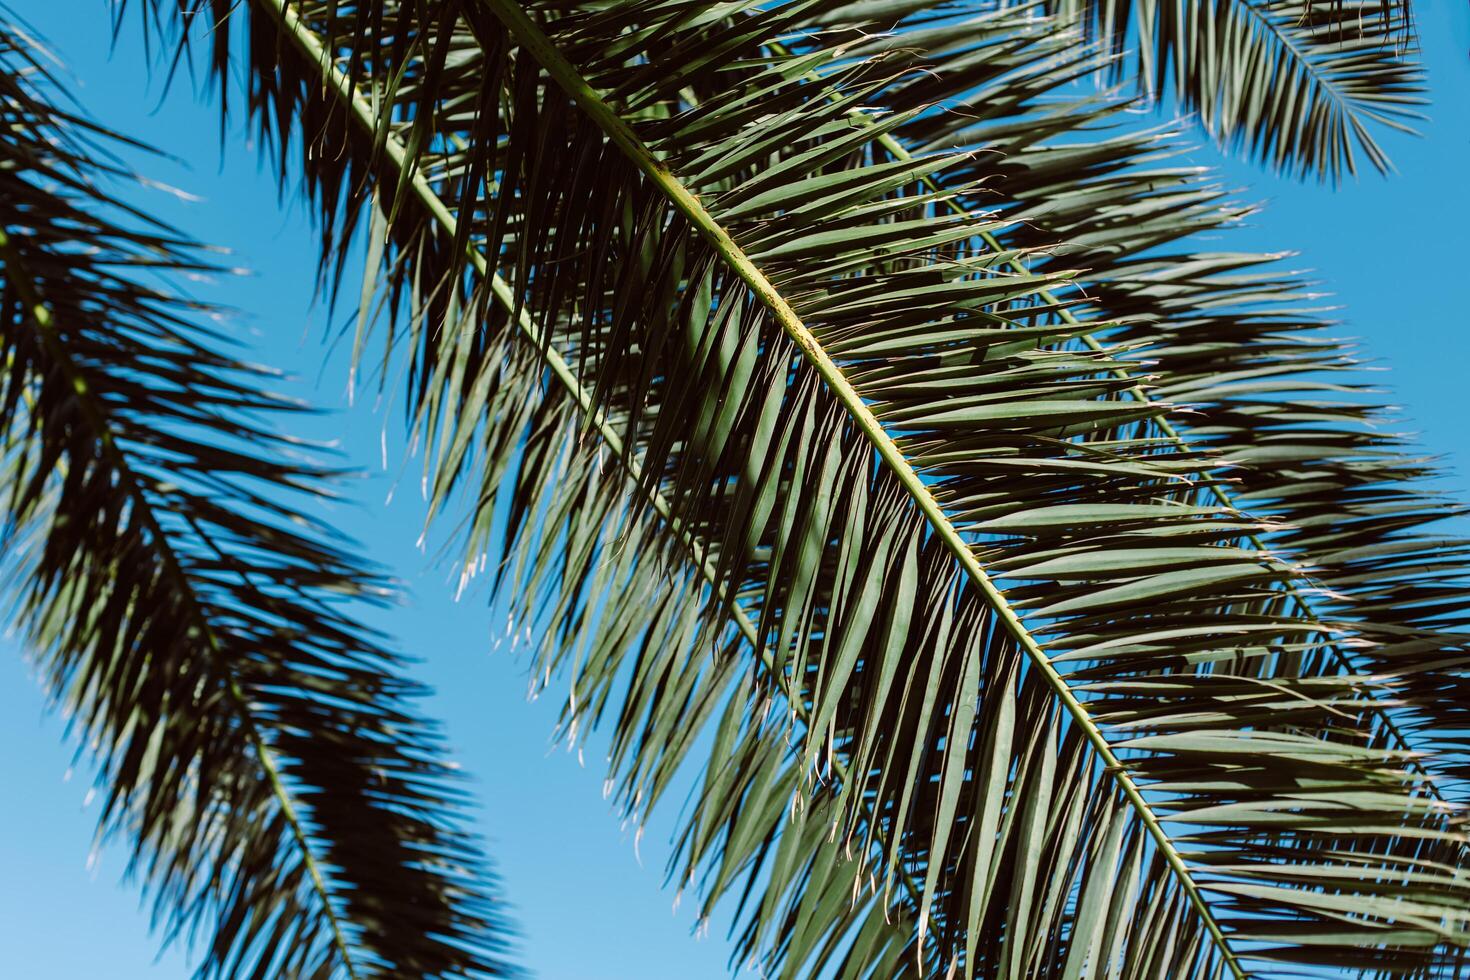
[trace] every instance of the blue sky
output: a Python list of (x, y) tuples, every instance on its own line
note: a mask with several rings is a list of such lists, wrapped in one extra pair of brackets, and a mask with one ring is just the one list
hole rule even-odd
[[(483, 805), (479, 817), (522, 932), (522, 960), (548, 980), (611, 980), (725, 975), (729, 946), (719, 931), (696, 941), (692, 901), (673, 911), (674, 891), (662, 887), (671, 812), (648, 828), (636, 857), (632, 828), (622, 828), (602, 793), (601, 743), (593, 739), (582, 762), (547, 742), (557, 710), (553, 695), (528, 704), (524, 670), (498, 643), (506, 618), (474, 593), (453, 603), (447, 573), (414, 548), (423, 513), (415, 493), (387, 494), (401, 475), (405, 490), (416, 488), (416, 477), (391, 447), (387, 471), (380, 464), (380, 437), (391, 412), (363, 405), (318, 421), (310, 435), (339, 439), (350, 460), (370, 471), (330, 517), (361, 540), (372, 541), (372, 556), (408, 584), (407, 601), (373, 620), (424, 661), (416, 675), (439, 691), (425, 709), (444, 720)], [(1458, 469), (1445, 484), (1461, 500), (1470, 499), (1470, 484), (1461, 468), (1470, 453), (1462, 406), (1467, 319), (1458, 291), (1470, 277), (1470, 194), (1463, 180), (1470, 148), (1470, 13), (1463, 0), (1421, 2), (1420, 25), (1435, 101), (1423, 139), (1389, 139), (1400, 174), (1386, 180), (1370, 175), (1335, 190), (1271, 177), (1244, 163), (1224, 161), (1226, 182), (1267, 208), (1220, 246), (1296, 250), (1344, 305), (1345, 332), (1363, 338), (1369, 354), (1394, 371), (1385, 378), (1428, 450)], [(150, 176), (187, 190), (197, 201), (151, 192), (143, 202), (203, 239), (232, 248), (251, 276), (197, 285), (196, 295), (241, 310), (234, 322), (266, 362), (298, 371), (304, 379), (292, 390), (325, 407), (345, 410), (345, 369), (325, 348), (327, 312), (311, 303), (316, 243), (301, 207), (288, 195), (282, 208), (272, 179), (232, 132), (221, 152), (214, 109), (195, 104), (181, 88), (162, 100), (157, 79), (148, 82), (136, 24), (112, 50), (109, 19), (97, 0), (12, 0), (13, 8), (43, 33), (74, 76), (77, 92), (90, 111), (111, 126), (153, 143), (181, 160), (149, 167)], [(8, 747), (0, 774), (6, 793), (0, 816), (0, 973), (25, 979), (188, 977), (189, 959), (177, 948), (159, 956), (134, 886), (120, 883), (126, 853), (105, 845), (90, 857), (96, 808), (86, 805), (91, 774), (51, 715), (16, 642), (0, 637), (0, 743)], [(1202, 143), (1195, 161), (1216, 166), (1220, 156)]]

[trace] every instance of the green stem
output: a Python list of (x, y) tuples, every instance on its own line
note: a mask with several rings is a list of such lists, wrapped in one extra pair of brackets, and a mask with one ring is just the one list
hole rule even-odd
[(603, 132), (668, 199), (677, 211), (702, 235), (779, 322), (922, 513), (937, 536), (967, 574), (1087, 738), (1132, 805), (1204, 923), (1232, 974), (1243, 980), (1246, 975), (1177, 848), (1162, 827), (1142, 793), (1097, 726), (999, 588), (994, 583), (926, 485), (865, 402), (792, 307), (712, 215), (634, 133), (514, 0), (480, 0)]
[[(516, 318), (517, 331), (542, 355), (552, 375), (577, 404), (623, 467), (632, 485), (645, 489), (649, 503), (687, 550), (695, 566), (730, 613), (738, 630), (756, 651), (764, 668), (775, 680), (800, 721), (810, 722), (810, 710), (788, 676), (777, 668), (772, 651), (761, 640), (757, 626), (738, 602), (730, 601), (726, 586), (720, 581), (718, 566), (706, 549), (675, 516), (671, 505), (657, 487), (645, 484), (642, 465), (628, 452), (621, 436), (558, 350), (544, 341), (523, 303)], [(308, 25), (281, 0), (258, 0), (303, 55), (320, 66), (324, 82), (347, 106), (355, 121), (370, 135), (379, 136), (377, 112), (347, 76), (336, 67)], [(452, 240), (455, 236), (459, 221), (413, 164), (404, 145), (391, 134), (381, 135), (381, 149), (398, 173), (413, 172), (409, 182), (416, 198)], [(495, 298), (509, 311), (517, 311), (516, 296), (499, 274), (491, 271), (483, 251), (471, 244), (466, 247), (466, 257), (482, 280), (487, 281)], [(922, 888), (901, 865), (897, 871), (916, 904), (920, 902)], [(845, 785), (850, 772), (841, 758), (834, 758), (831, 766)], [(871, 815), (869, 821), (878, 844), (886, 846), (886, 836)]]
[(165, 573), (175, 580), (188, 612), (206, 641), (214, 662), (224, 676), (227, 695), (238, 716), (264, 772), (271, 791), (291, 831), (331, 929), (333, 943), (350, 978), (358, 980), (349, 947), (323, 876), (271, 748), (250, 714), (249, 701), (230, 668), (218, 636), (153, 509), (152, 503), (132, 470), (126, 454), (113, 437), (105, 409), (89, 396), (89, 385), (56, 333), (53, 313), (38, 292), (8, 234), (0, 228), (0, 261), (10, 273), (7, 278), (25, 303), (42, 346), (75, 391), (78, 409), (112, 462), (112, 466), (125, 493), (132, 498)]

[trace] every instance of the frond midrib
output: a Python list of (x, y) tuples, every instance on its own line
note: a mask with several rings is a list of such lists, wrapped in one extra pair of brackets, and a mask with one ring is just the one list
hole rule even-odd
[(250, 710), (249, 701), (229, 665), (211, 618), (207, 615), (192, 582), (155, 513), (153, 503), (143, 489), (126, 454), (113, 438), (105, 407), (95, 399), (74, 359), (55, 335), (53, 313), (26, 271), (25, 265), (5, 230), (0, 228), (0, 259), (11, 273), (6, 277), (19, 293), (40, 342), (70, 384), (80, 411), (110, 459), (124, 493), (130, 498), (152, 540), (152, 548), (165, 574), (175, 582), (176, 590), (209, 649), (213, 665), (223, 675), (228, 699), (238, 716), (282, 814), (289, 827), (329, 925), (335, 947), (351, 980), (361, 980), (324, 876), (270, 746), (262, 734)]
[(728, 233), (601, 97), (514, 0), (479, 0), (618, 148), (641, 171), (706, 240), (775, 317), (912, 500), (942, 543), (964, 570), (1103, 761), (1175, 875), (1234, 976), (1247, 976), (1180, 854), (1140, 790), (1078, 698), (1073, 693), (999, 588), (995, 585), (916, 471), (850, 382), (784, 298)]

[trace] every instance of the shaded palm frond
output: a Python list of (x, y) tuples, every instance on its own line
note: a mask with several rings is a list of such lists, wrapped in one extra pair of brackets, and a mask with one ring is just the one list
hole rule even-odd
[(380, 601), (389, 593), (293, 498), (325, 498), (332, 473), (303, 444), (269, 427), (302, 407), (261, 391), (270, 374), (219, 352), (225, 338), (203, 324), (212, 313), (150, 281), (215, 271), (206, 252), (112, 196), (106, 185), (130, 176), (111, 154), (121, 139), (65, 108), (25, 34), (6, 23), (0, 36), (0, 449), (9, 585), (46, 682), (98, 759), (102, 831), (131, 839), (133, 869), (150, 887), (155, 915), (169, 937), (203, 935), (199, 976), (379, 977), (505, 975), (507, 926), (488, 869), (461, 816), (468, 801), (444, 756), (439, 732), (413, 712), (422, 689), (400, 676), (404, 664), (359, 622), (357, 603)]
[[(1330, 325), (1310, 284), (1276, 267), (1284, 256), (1191, 251), (1190, 236), (1227, 227), (1251, 211), (1229, 200), (1207, 172), (1177, 163), (1182, 147), (1170, 133), (1136, 132), (1042, 146), (1012, 126), (971, 121), (960, 119), (916, 120), (899, 133), (907, 143), (937, 151), (971, 150), (998, 163), (956, 173), (958, 182), (989, 174), (994, 193), (982, 198), (1015, 220), (1006, 244), (1020, 249), (1048, 247), (1033, 263), (1086, 267), (1089, 314), (1103, 321), (1128, 321), (1126, 329), (1101, 328), (1095, 336), (1132, 346), (1157, 379), (1154, 386), (1129, 391), (1135, 400), (1177, 400), (1191, 409), (1174, 421), (1181, 443), (1216, 451), (1232, 465), (1212, 492), (1218, 500), (1280, 521), (1252, 546), (1288, 554), (1308, 568), (1314, 587), (1297, 591), (1292, 602), (1330, 620), (1352, 619), (1354, 641), (1329, 646), (1332, 659), (1393, 681), (1392, 707), (1365, 720), (1398, 747), (1433, 749), (1433, 769), (1456, 777), (1457, 785), (1438, 788), (1462, 799), (1466, 790), (1458, 691), (1466, 662), (1464, 542), (1433, 527), (1461, 509), (1421, 485), (1433, 472), (1410, 443), (1392, 432), (1388, 409), (1376, 403), (1364, 383), (1352, 345), (1321, 334)], [(1082, 113), (1075, 128), (1096, 124), (1125, 106), (1119, 104)], [(923, 81), (894, 104), (922, 105), (933, 94)]]
[(1283, 172), (1319, 176), (1335, 181), (1358, 170), (1359, 153), (1375, 171), (1387, 172), (1392, 164), (1374, 134), (1388, 130), (1409, 131), (1427, 100), (1423, 73), (1414, 59), (1411, 8), (1407, 2), (1312, 0), (1206, 0), (1184, 3), (1161, 3), (1154, 0), (1058, 0), (1047, 5), (1061, 16), (1075, 19), (1115, 57), (1113, 76), (1136, 71), (1141, 91), (1153, 99), (1173, 101), (1192, 114), (1217, 142)]
[[(1127, 392), (1138, 401), (1177, 399), (1190, 410), (1163, 426), (1170, 441), (1220, 453), (1231, 465), (1210, 493), (1222, 506), (1243, 507), (1279, 522), (1247, 543), (1303, 562), (1312, 583), (1290, 590), (1289, 605), (1306, 615), (1352, 624), (1350, 638), (1320, 646), (1321, 660), (1303, 669), (1368, 673), (1381, 678), (1388, 696), (1358, 721), (1382, 745), (1426, 752), (1416, 764), (1434, 773), (1428, 795), (1463, 802), (1467, 791), (1461, 699), (1467, 663), (1465, 542), (1434, 525), (1463, 509), (1421, 485), (1433, 472), (1412, 445), (1392, 430), (1389, 410), (1376, 403), (1358, 370), (1353, 346), (1328, 336), (1312, 285), (1276, 268), (1283, 256), (1189, 251), (1189, 236), (1229, 226), (1251, 210), (1229, 201), (1202, 168), (1178, 165), (1180, 146), (1170, 133), (1136, 132), (1037, 146), (1033, 133), (977, 112), (994, 98), (981, 91), (952, 118), (915, 119), (896, 135), (937, 153), (968, 149), (996, 163), (956, 172), (956, 182), (990, 177), (988, 202), (1017, 221), (1005, 238), (1012, 248), (1047, 247), (1031, 267), (1077, 265), (1089, 269), (1085, 290), (1091, 314), (1103, 322), (1124, 320), (1127, 328), (1102, 327), (1081, 340), (1130, 344), (1157, 381)], [(927, 103), (933, 84), (922, 77), (913, 90), (890, 101), (898, 109)], [(1127, 106), (1121, 103), (1077, 113), (1078, 131)], [(901, 159), (910, 155), (895, 139), (887, 147)], [(1463, 864), (1462, 845), (1444, 859)]]
[[(1392, 721), (1406, 745), (1434, 751), (1429, 764), (1456, 779), (1440, 789), (1463, 799), (1468, 789), (1461, 698), (1470, 652), (1464, 540), (1436, 526), (1464, 509), (1422, 485), (1435, 475), (1433, 464), (1396, 430), (1391, 410), (1375, 399), (1354, 344), (1325, 333), (1334, 327), (1314, 286), (1282, 267), (1281, 255), (1138, 249), (1129, 232), (1078, 257), (1096, 268), (1089, 290), (1103, 315), (1129, 317), (1128, 341), (1139, 344), (1161, 377), (1155, 396), (1189, 402), (1195, 411), (1180, 422), (1187, 438), (1232, 460), (1230, 500), (1281, 522), (1262, 542), (1307, 564), (1318, 587), (1302, 598), (1328, 620), (1353, 620), (1358, 640), (1344, 651), (1360, 669), (1392, 679), (1397, 710)], [(1187, 174), (1140, 189), (1136, 205), (1154, 215), (1145, 242), (1182, 220), (1203, 228), (1227, 224), (1249, 210), (1220, 204), (1220, 194)], [(1052, 210), (1041, 223), (1068, 223), (1076, 216)]]
[[(614, 721), (614, 782), (632, 811), (653, 806), (685, 760), (704, 773), (674, 871), (712, 902), (728, 893), (742, 904), (740, 950), (784, 974), (915, 975), (1246, 974), (1284, 962), (1451, 973), (1462, 941), (1465, 894), (1443, 854), (1459, 845), (1457, 808), (1423, 799), (1407, 753), (1358, 734), (1358, 717), (1380, 706), (1373, 678), (1316, 669), (1332, 627), (1287, 606), (1298, 570), (1247, 545), (1271, 527), (1212, 499), (1215, 461), (1162, 436), (1162, 405), (1134, 400), (1126, 349), (1072, 350), (1056, 304), (1040, 297), (1062, 277), (1017, 275), (991, 243), (1006, 226), (947, 202), (975, 194), (968, 152), (894, 162), (880, 141), (939, 114), (878, 112), (911, 75), (889, 61), (849, 57), (881, 11), (809, 3), (768, 9), (632, 4), (526, 12), (501, 2), (372, 8), (260, 1), (249, 20), (252, 105), (281, 150), (298, 119), (308, 139), (305, 166), (332, 233), (328, 262), (371, 200), (372, 277), (409, 301), (410, 406), (425, 439), (432, 501), (441, 505), (458, 486), (475, 494), (472, 567), (501, 517), (509, 521), (500, 576), (540, 646), (539, 666), (571, 670), (570, 719)], [(920, 48), (954, 96), (990, 83), (1018, 131), (1046, 115), (1032, 100), (1089, 68), (1042, 24), (1003, 16), (965, 25), (916, 3), (896, 47)], [(819, 27), (834, 44), (775, 55), (770, 45)], [(714, 731), (714, 754), (696, 753), (700, 731)]]

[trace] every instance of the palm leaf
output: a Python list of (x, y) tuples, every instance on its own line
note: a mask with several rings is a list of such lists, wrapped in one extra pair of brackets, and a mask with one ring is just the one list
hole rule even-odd
[[(1003, 131), (995, 138), (955, 126), (944, 132), (928, 126), (914, 139), (948, 149), (960, 140), (1008, 161), (1004, 178), (1016, 224), (1009, 240), (1021, 248), (1062, 240), (1069, 245), (1037, 260), (1074, 263), (1090, 269), (1087, 290), (1094, 317), (1130, 321), (1127, 330), (1099, 334), (1135, 346), (1161, 383), (1129, 392), (1134, 399), (1175, 398), (1192, 408), (1167, 435), (1218, 451), (1232, 462), (1231, 479), (1210, 491), (1220, 503), (1274, 516), (1281, 521), (1251, 545), (1291, 555), (1310, 569), (1313, 587), (1295, 592), (1293, 603), (1329, 620), (1352, 619), (1358, 640), (1324, 648), (1330, 657), (1394, 681), (1395, 708), (1370, 719), (1393, 745), (1431, 750), (1430, 767), (1454, 780), (1430, 788), (1462, 799), (1466, 789), (1457, 691), (1467, 654), (1462, 540), (1433, 526), (1461, 509), (1417, 485), (1434, 473), (1410, 442), (1393, 433), (1390, 410), (1374, 402), (1354, 372), (1359, 363), (1351, 343), (1321, 336), (1332, 324), (1316, 307), (1321, 297), (1294, 273), (1278, 271), (1282, 256), (1166, 249), (1193, 234), (1228, 226), (1248, 214), (1195, 168), (1168, 165), (1183, 148), (1159, 134), (1136, 134), (1035, 150)], [(1058, 192), (1058, 173), (1076, 177)], [(1112, 203), (1108, 213), (1096, 207), (1103, 195)]]
[(102, 831), (132, 838), (134, 871), (151, 887), (154, 909), (168, 936), (205, 934), (200, 976), (338, 977), (504, 975), (507, 928), (478, 846), (462, 825), (466, 797), (447, 765), (436, 729), (413, 714), (421, 689), (400, 676), (403, 665), (341, 600), (382, 601), (385, 586), (343, 550), (343, 542), (294, 505), (286, 492), (322, 498), (332, 471), (264, 422), (302, 409), (258, 389), (268, 374), (218, 352), (222, 339), (198, 323), (212, 313), (145, 280), (214, 270), (203, 250), (119, 201), (104, 188), (131, 176), (108, 156), (121, 139), (55, 104), (59, 94), (22, 32), (5, 23), (0, 28), (0, 100), (6, 123), (0, 142), (0, 422), (5, 500), (3, 539), (18, 557), (11, 571), (18, 618), (38, 655), (48, 684), (98, 756), (103, 794)]
[[(773, 58), (765, 45), (806, 25), (852, 35), (894, 11), (819, 6), (709, 10), (678, 4), (563, 11), (551, 30), (503, 3), (378, 9), (370, 19), (328, 5), (261, 3), (250, 21), (253, 103), (266, 127), (298, 119), (313, 142), (306, 166), (337, 248), (370, 186), (390, 289), (411, 292), (411, 405), (427, 441), (435, 503), (463, 484), (478, 497), (471, 542), (509, 520), (502, 585), (516, 595), (546, 667), (574, 663), (572, 717), (615, 716), (613, 767), (631, 809), (651, 807), (708, 725), (716, 746), (681, 842), (680, 878), (700, 878), (706, 900), (740, 894), (743, 950), (787, 974), (1010, 973), (1239, 974), (1277, 960), (1442, 972), (1454, 965), (1463, 899), (1453, 871), (1439, 864), (1448, 809), (1413, 796), (1406, 755), (1353, 736), (1355, 717), (1378, 708), (1368, 678), (1301, 669), (1319, 661), (1325, 624), (1282, 607), (1294, 570), (1237, 542), (1269, 528), (1209, 500), (1212, 461), (1161, 443), (1151, 419), (1166, 408), (1120, 397), (1136, 384), (1117, 352), (1070, 350), (1038, 277), (997, 274), (1012, 257), (985, 243), (1004, 228), (973, 215), (945, 216), (948, 197), (915, 186), (926, 176), (943, 186), (965, 160), (939, 155), (896, 166), (873, 148), (905, 115), (853, 120), (850, 109), (886, 100), (897, 83), (882, 62), (845, 61), (841, 46)], [(1044, 68), (1017, 53), (1046, 41), (1039, 25), (943, 23), (921, 38), (960, 86), (1017, 78), (1013, 107), (1082, 63)], [(1439, 913), (1405, 897), (1411, 879)], [(949, 59), (943, 34), (970, 44)]]
[[(1146, 258), (1118, 255), (1099, 279), (1100, 299), (1111, 308), (1135, 310), (1156, 325), (1135, 332), (1148, 345), (1171, 380), (1160, 392), (1190, 399), (1201, 414), (1186, 427), (1239, 463), (1237, 501), (1253, 510), (1278, 515), (1283, 525), (1266, 537), (1267, 544), (1311, 563), (1318, 589), (1309, 602), (1334, 620), (1351, 619), (1360, 638), (1353, 657), (1361, 669), (1396, 678), (1395, 698), (1403, 705), (1396, 723), (1405, 744), (1435, 751), (1432, 767), (1456, 778), (1442, 788), (1462, 798), (1466, 789), (1457, 695), (1469, 653), (1466, 631), (1465, 541), (1434, 526), (1462, 509), (1415, 484), (1434, 475), (1433, 467), (1395, 430), (1391, 412), (1364, 395), (1366, 384), (1347, 373), (1359, 365), (1352, 344), (1320, 335), (1333, 324), (1322, 316), (1310, 286), (1273, 268), (1277, 256), (1189, 254)], [(1196, 341), (1205, 333), (1236, 341), (1210, 355)], [(1207, 313), (1201, 317), (1169, 316), (1181, 301)]]
[(1113, 74), (1135, 68), (1141, 90), (1154, 100), (1170, 98), (1192, 114), (1216, 141), (1284, 172), (1321, 176), (1334, 181), (1357, 171), (1359, 153), (1380, 173), (1392, 168), (1387, 153), (1378, 143), (1374, 132), (1409, 129), (1426, 100), (1423, 73), (1412, 57), (1411, 7), (1407, 3), (1366, 0), (1351, 3), (1316, 0), (1212, 0), (1195, 3), (1159, 3), (1152, 0), (1062, 0), (1048, 6), (1083, 25), (1089, 37), (1101, 40), (1116, 59)]

